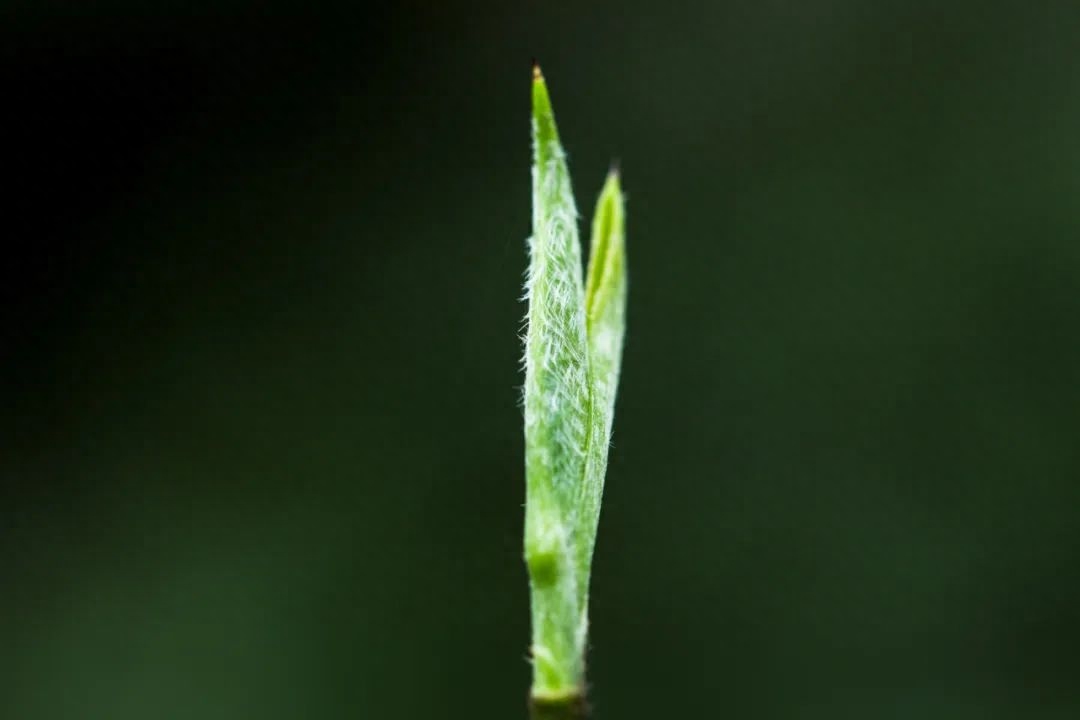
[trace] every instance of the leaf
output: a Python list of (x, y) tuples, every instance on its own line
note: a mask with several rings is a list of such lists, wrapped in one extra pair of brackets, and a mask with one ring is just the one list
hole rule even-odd
[(579, 549), (579, 565), (582, 575), (579, 593), (583, 607), (587, 604), (589, 574), (601, 507), (625, 330), (626, 291), (624, 199), (621, 190), (618, 171), (613, 169), (609, 173), (598, 200), (594, 217), (585, 298), (588, 346), (593, 404), (591, 422), (591, 441), (589, 446), (581, 502), (581, 536), (584, 541)]
[(532, 588), (534, 695), (559, 695), (577, 688), (582, 674), (580, 654), (575, 635), (581, 612), (577, 582), (577, 502), (584, 469), (591, 409), (581, 257), (576, 211), (565, 154), (560, 143), (545, 81), (536, 67), (533, 82), (533, 233), (530, 239), (530, 264), (527, 282), (528, 326), (526, 337), (524, 398), (526, 466), (525, 556)]

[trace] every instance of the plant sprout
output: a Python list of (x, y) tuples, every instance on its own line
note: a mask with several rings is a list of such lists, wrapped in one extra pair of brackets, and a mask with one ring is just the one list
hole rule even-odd
[(534, 65), (532, 86), (533, 194), (532, 236), (529, 241), (530, 262), (526, 286), (528, 309), (524, 359), (525, 367), (524, 404), (526, 487), (524, 554), (530, 580), (531, 596), (533, 673), (531, 703), (535, 717), (570, 718), (584, 715), (589, 578), (602, 498), (625, 327), (626, 285), (623, 200), (618, 171), (611, 170), (601, 191), (593, 220), (589, 264), (583, 280), (577, 213), (564, 151), (560, 143), (547, 87), (538, 66)]

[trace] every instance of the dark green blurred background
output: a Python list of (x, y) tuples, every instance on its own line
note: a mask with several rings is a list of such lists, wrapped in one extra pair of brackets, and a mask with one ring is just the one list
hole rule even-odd
[(789, 2), (392, 4), (8, 2), (0, 10), (5, 193), (0, 352), (0, 719), (523, 718), (528, 677), (527, 583), (520, 553), (523, 489), (518, 331), (529, 212), (528, 84), (531, 56), (544, 63), (586, 218), (611, 158), (620, 157), (629, 198), (630, 326), (594, 581), (590, 677), (597, 718), (1066, 718), (1080, 714), (1080, 12), (1076, 3)]

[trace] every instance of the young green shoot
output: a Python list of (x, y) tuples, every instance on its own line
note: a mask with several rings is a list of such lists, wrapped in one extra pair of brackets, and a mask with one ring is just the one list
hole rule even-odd
[(625, 326), (626, 282), (623, 199), (618, 171), (610, 171), (599, 197), (593, 219), (589, 263), (583, 279), (578, 220), (565, 154), (560, 142), (546, 83), (538, 67), (534, 66), (532, 86), (533, 208), (527, 292), (528, 308), (525, 348), (524, 423), (525, 428), (526, 502), (524, 552), (531, 588), (533, 682), (531, 696), (537, 716), (571, 717), (584, 706), (589, 581), (604, 485)]

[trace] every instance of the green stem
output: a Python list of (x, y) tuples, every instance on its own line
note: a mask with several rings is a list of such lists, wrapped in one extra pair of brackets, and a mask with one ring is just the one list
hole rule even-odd
[(544, 698), (530, 697), (530, 720), (585, 720), (589, 715), (589, 709), (584, 695), (570, 695), (557, 698)]

